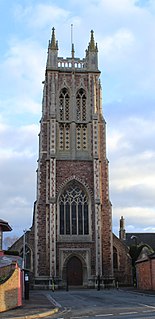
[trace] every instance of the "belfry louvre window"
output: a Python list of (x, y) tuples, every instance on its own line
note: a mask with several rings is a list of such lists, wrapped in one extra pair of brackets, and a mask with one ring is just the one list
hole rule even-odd
[(87, 125), (85, 124), (77, 124), (76, 127), (76, 146), (77, 150), (87, 150)]
[(60, 226), (59, 224), (60, 235), (88, 235), (89, 233), (89, 220), (88, 201), (88, 197), (84, 190), (80, 187), (78, 183), (73, 183), (68, 186), (60, 196), (59, 201), (59, 214)]
[(60, 124), (59, 127), (59, 149), (62, 150), (69, 150), (70, 148), (70, 125), (68, 124)]
[(86, 95), (84, 89), (81, 88), (77, 93), (76, 98), (76, 112), (77, 120), (80, 121), (86, 121)]
[(60, 93), (59, 98), (59, 110), (60, 120), (63, 121), (69, 121), (69, 94), (67, 88), (63, 88)]

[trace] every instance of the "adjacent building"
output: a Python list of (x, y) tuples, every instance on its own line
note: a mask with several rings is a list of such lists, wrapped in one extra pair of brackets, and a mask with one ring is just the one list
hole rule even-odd
[(1, 219), (0, 220), (0, 251), (1, 251), (3, 247), (2, 248), (3, 238), (3, 232), (7, 232), (12, 230), (11, 226), (8, 224), (8, 222)]

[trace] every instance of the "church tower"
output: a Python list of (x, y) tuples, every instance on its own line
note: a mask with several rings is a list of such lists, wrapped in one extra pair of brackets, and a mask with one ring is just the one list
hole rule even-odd
[(35, 238), (35, 284), (48, 284), (53, 278), (59, 287), (64, 287), (68, 284), (74, 286), (94, 287), (98, 276), (100, 276), (101, 285), (108, 281), (112, 283), (113, 279), (112, 248), (112, 223), (111, 204), (109, 198), (108, 161), (106, 157), (106, 124), (102, 112), (102, 95), (100, 79), (100, 72), (98, 68), (98, 49), (94, 39), (94, 32), (91, 31), (90, 41), (84, 59), (76, 58), (73, 44), (70, 58), (58, 57), (58, 44), (53, 27), (51, 40), (49, 42), (42, 103), (42, 115), (40, 123), (38, 168), (37, 173), (37, 199), (35, 205), (34, 216)]

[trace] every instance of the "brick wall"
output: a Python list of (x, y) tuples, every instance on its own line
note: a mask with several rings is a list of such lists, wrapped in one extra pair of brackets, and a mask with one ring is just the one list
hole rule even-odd
[(152, 278), (152, 289), (155, 290), (155, 259), (152, 259), (151, 262)]
[(76, 176), (75, 177), (75, 178), (80, 179), (86, 184), (87, 184), (92, 192), (93, 192), (93, 183), (94, 185), (93, 176), (93, 162), (91, 161), (57, 161), (57, 189), (70, 177)]
[(0, 284), (0, 312), (3, 312), (17, 307), (22, 305), (22, 297), (21, 280), (21, 276), (20, 269), (17, 267), (7, 281), (2, 284)]
[(132, 285), (132, 263), (131, 258), (129, 255), (129, 250), (127, 246), (118, 238), (113, 234), (113, 247), (116, 249), (117, 253), (118, 269), (114, 268), (114, 272), (115, 282), (119, 281), (118, 282), (118, 284), (122, 286), (128, 286)]
[(136, 264), (137, 281), (137, 285), (139, 289), (146, 290), (155, 290), (155, 259), (146, 259), (144, 260), (138, 261)]

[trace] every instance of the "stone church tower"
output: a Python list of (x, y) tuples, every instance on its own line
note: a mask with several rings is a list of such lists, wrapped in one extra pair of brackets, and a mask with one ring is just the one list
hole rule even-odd
[(49, 41), (47, 61), (43, 93), (42, 110), (42, 117), (40, 123), (39, 146), (39, 154), (37, 174), (37, 199), (35, 204), (34, 217), (35, 255), (34, 259), (35, 273), (35, 284), (48, 284), (53, 278), (59, 287), (70, 285), (74, 286), (79, 285), (86, 287), (94, 287), (98, 275), (103, 285), (108, 280), (112, 284), (113, 278), (112, 229), (111, 205), (109, 197), (108, 162), (106, 155), (106, 124), (102, 112), (102, 96), (100, 78), (100, 72), (98, 68), (98, 48), (94, 41), (94, 35), (92, 30), (85, 58), (81, 59), (75, 57), (73, 44), (70, 58), (63, 58), (58, 56), (58, 43), (55, 37), (55, 31), (53, 27), (51, 41)]

